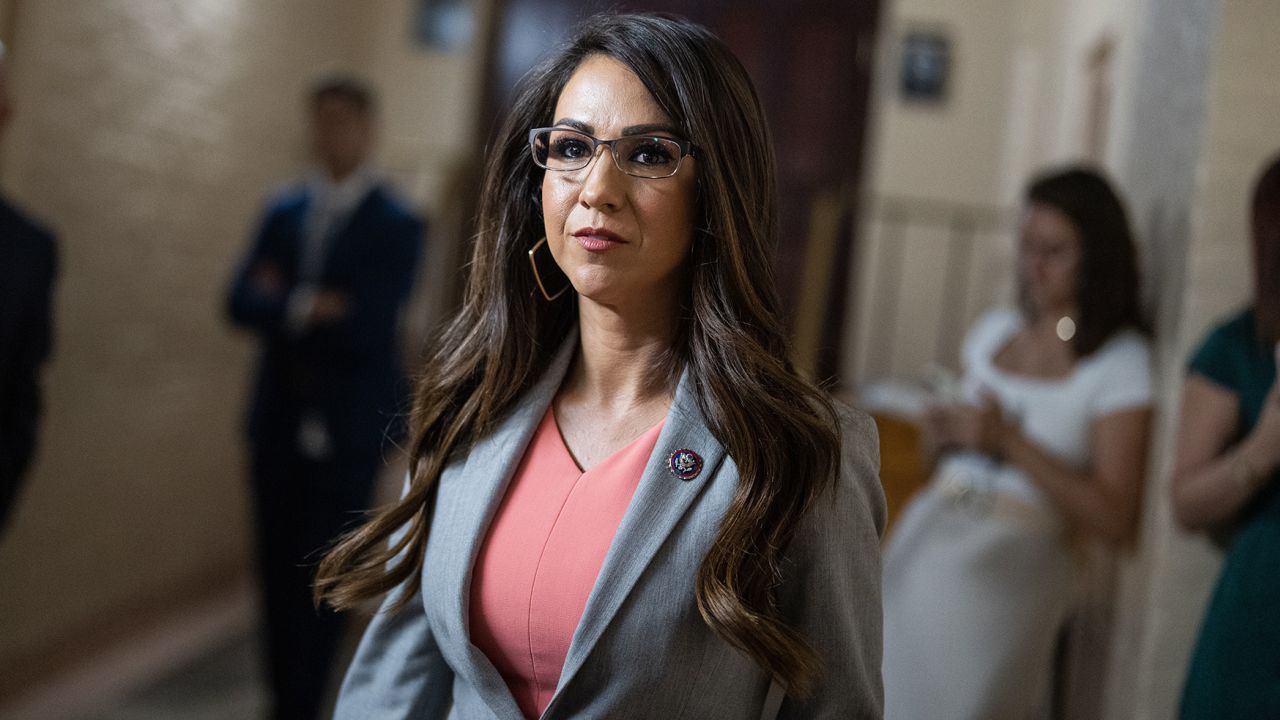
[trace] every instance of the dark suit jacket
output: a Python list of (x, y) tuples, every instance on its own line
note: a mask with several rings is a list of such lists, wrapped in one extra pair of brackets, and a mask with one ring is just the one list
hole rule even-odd
[[(317, 413), (326, 422), (336, 454), (347, 457), (375, 457), (395, 419), (404, 412), (397, 399), (404, 396), (403, 375), (396, 346), (397, 317), (411, 290), (422, 244), (423, 224), (386, 189), (377, 186), (359, 204), (345, 227), (339, 228), (331, 240), (318, 281), (320, 287), (345, 293), (348, 301), (348, 314), (338, 321), (309, 327), (299, 333), (289, 327), (286, 316), (289, 291), (296, 287), (304, 223), (311, 197), (302, 188), (287, 192), (271, 202), (252, 248), (233, 280), (228, 299), (228, 312), (234, 323), (257, 332), (263, 347), (246, 429), (251, 443), (260, 450), (295, 448), (299, 416), (304, 412)], [(272, 265), (284, 279), (283, 291), (266, 292), (252, 281), (254, 270), (264, 264)]]
[(0, 198), (0, 524), (2, 528), (21, 479), (33, 456), (41, 407), (40, 386), (40, 367), (52, 349), (51, 291), (58, 264), (54, 237)]

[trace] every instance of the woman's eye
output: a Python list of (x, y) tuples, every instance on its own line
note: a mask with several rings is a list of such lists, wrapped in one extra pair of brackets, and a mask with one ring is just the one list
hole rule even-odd
[(671, 163), (674, 158), (671, 150), (663, 143), (654, 141), (640, 143), (632, 152), (629, 157), (630, 161), (643, 165), (662, 165)]
[(578, 159), (590, 155), (590, 149), (587, 143), (579, 139), (573, 138), (562, 138), (553, 142), (551, 146), (551, 154), (556, 157), (567, 159)]

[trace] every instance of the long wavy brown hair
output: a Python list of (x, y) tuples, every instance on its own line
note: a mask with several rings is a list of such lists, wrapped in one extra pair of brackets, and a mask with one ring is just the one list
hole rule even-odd
[(526, 254), (543, 230), (539, 205), (542, 171), (531, 161), (526, 142), (528, 128), (549, 125), (561, 89), (584, 58), (598, 54), (617, 59), (637, 75), (672, 122), (701, 149), (697, 162), (700, 221), (691, 253), (672, 357), (685, 374), (709, 427), (739, 468), (738, 488), (696, 577), (696, 604), (707, 625), (799, 696), (810, 690), (822, 666), (809, 644), (781, 618), (775, 591), (787, 576), (784, 554), (802, 516), (822, 494), (834, 488), (841, 445), (835, 411), (827, 395), (792, 368), (769, 256), (776, 234), (776, 182), (772, 146), (763, 111), (746, 71), (725, 45), (705, 28), (670, 15), (612, 14), (592, 17), (560, 51), (531, 72), (489, 150), (467, 287), (461, 310), (439, 333), (418, 381), (411, 419), (410, 483), (403, 499), (339, 541), (322, 561), (316, 583), (317, 598), (345, 609), (404, 584), (419, 585), (435, 486), (443, 468), (492, 430), (542, 374), (578, 318), (572, 292), (554, 303), (541, 299)]

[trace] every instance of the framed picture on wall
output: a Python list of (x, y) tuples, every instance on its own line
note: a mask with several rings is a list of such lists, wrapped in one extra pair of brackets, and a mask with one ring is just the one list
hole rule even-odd
[(942, 104), (946, 99), (948, 94), (952, 60), (951, 44), (948, 35), (941, 28), (912, 28), (904, 33), (901, 44), (900, 91), (903, 99), (910, 102), (929, 104)]
[(472, 0), (417, 0), (417, 7), (414, 18), (414, 37), (420, 44), (437, 50), (452, 51), (465, 47), (472, 41), (475, 29), (475, 11)]

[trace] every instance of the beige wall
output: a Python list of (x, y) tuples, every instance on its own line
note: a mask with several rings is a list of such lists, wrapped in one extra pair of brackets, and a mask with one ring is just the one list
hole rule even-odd
[(456, 195), (460, 174), (469, 169), (478, 175), (487, 128), (477, 121), (483, 86), (483, 40), (493, 12), (494, 0), (472, 0), (476, 18), (471, 47), (464, 52), (447, 53), (410, 44), (406, 22), (419, 0), (379, 0), (380, 9), (372, 11), (371, 36), (368, 70), (375, 81), (389, 92), (384, 93), (385, 130), (382, 147), (382, 166), (412, 200), (422, 208), (429, 219), (429, 240), (417, 288), (405, 326), (411, 343), (410, 352), (442, 317), (450, 289), (458, 284), (454, 276), (463, 259), (467, 219), (456, 208), (446, 206)]
[[(872, 143), (867, 172), (867, 185), (880, 195), (904, 195), (978, 204), (992, 203), (999, 185), (1006, 121), (1006, 104), (1011, 76), (1009, 58), (1012, 47), (1017, 0), (976, 0), (962, 5), (941, 0), (903, 0), (886, 6), (886, 23), (881, 35), (881, 59), (873, 101)], [(899, 44), (904, 30), (920, 26), (940, 28), (951, 40), (952, 72), (948, 99), (939, 106), (925, 106), (903, 102), (896, 90), (900, 65)]]
[[(873, 92), (858, 253), (851, 276), (854, 288), (847, 336), (854, 338), (843, 375), (856, 383), (885, 377), (906, 378), (916, 377), (939, 353), (939, 312), (945, 275), (952, 263), (946, 251), (948, 234), (946, 226), (914, 225), (899, 237), (890, 227), (886, 199), (901, 198), (988, 209), (1002, 206), (1001, 188), (1006, 154), (1009, 100), (1013, 78), (1009, 60), (1015, 47), (1018, 0), (982, 0), (961, 5), (940, 0), (902, 0), (886, 5), (878, 55), (878, 71)], [(952, 62), (947, 100), (935, 106), (903, 101), (898, 90), (901, 42), (904, 32), (918, 27), (939, 29), (950, 38)], [(980, 288), (992, 281), (986, 247), (999, 241), (983, 236), (981, 257), (974, 266), (970, 287)], [(885, 271), (889, 255), (900, 250), (904, 272), (900, 279)], [(988, 299), (975, 293), (961, 322), (968, 323)], [(885, 326), (895, 327), (894, 342), (886, 348), (880, 339)]]
[(412, 48), (409, 27), (410, 0), (284, 0), (266, 3), (243, 0), (108, 0), (87, 4), (73, 0), (22, 0), (17, 15), (11, 73), (20, 111), (6, 140), (0, 179), (9, 193), (58, 230), (63, 260), (57, 291), (57, 348), (47, 376), (47, 408), (40, 456), (0, 552), (0, 669), (69, 639), (68, 635), (214, 575), (245, 568), (249, 558), (248, 509), (238, 428), (253, 352), (251, 340), (231, 334), (222, 317), (223, 286), (253, 227), (265, 192), (299, 173), (305, 157), (299, 99), (311, 77), (324, 68), (353, 67), (371, 75), (384, 89), (388, 165), (418, 203), (430, 207), (439, 191), (431, 181), (452, 161), (448, 138), (469, 136), (474, 122), (476, 50), (447, 55)]
[(1133, 105), (1125, 100), (1131, 96), (1135, 80), (1132, 69), (1142, 32), (1138, 17), (1141, 0), (1081, 0), (1067, 4), (1047, 0), (1027, 0), (1017, 10), (1017, 30), (1013, 63), (1013, 93), (1008, 107), (1010, 130), (1003, 179), (1004, 198), (1016, 202), (1027, 177), (1045, 166), (1084, 159), (1087, 120), (1090, 112), (1090, 57), (1105, 42), (1113, 47), (1111, 60), (1112, 98), (1106, 117), (1107, 142), (1100, 160), (1105, 167), (1115, 172), (1125, 154)]

